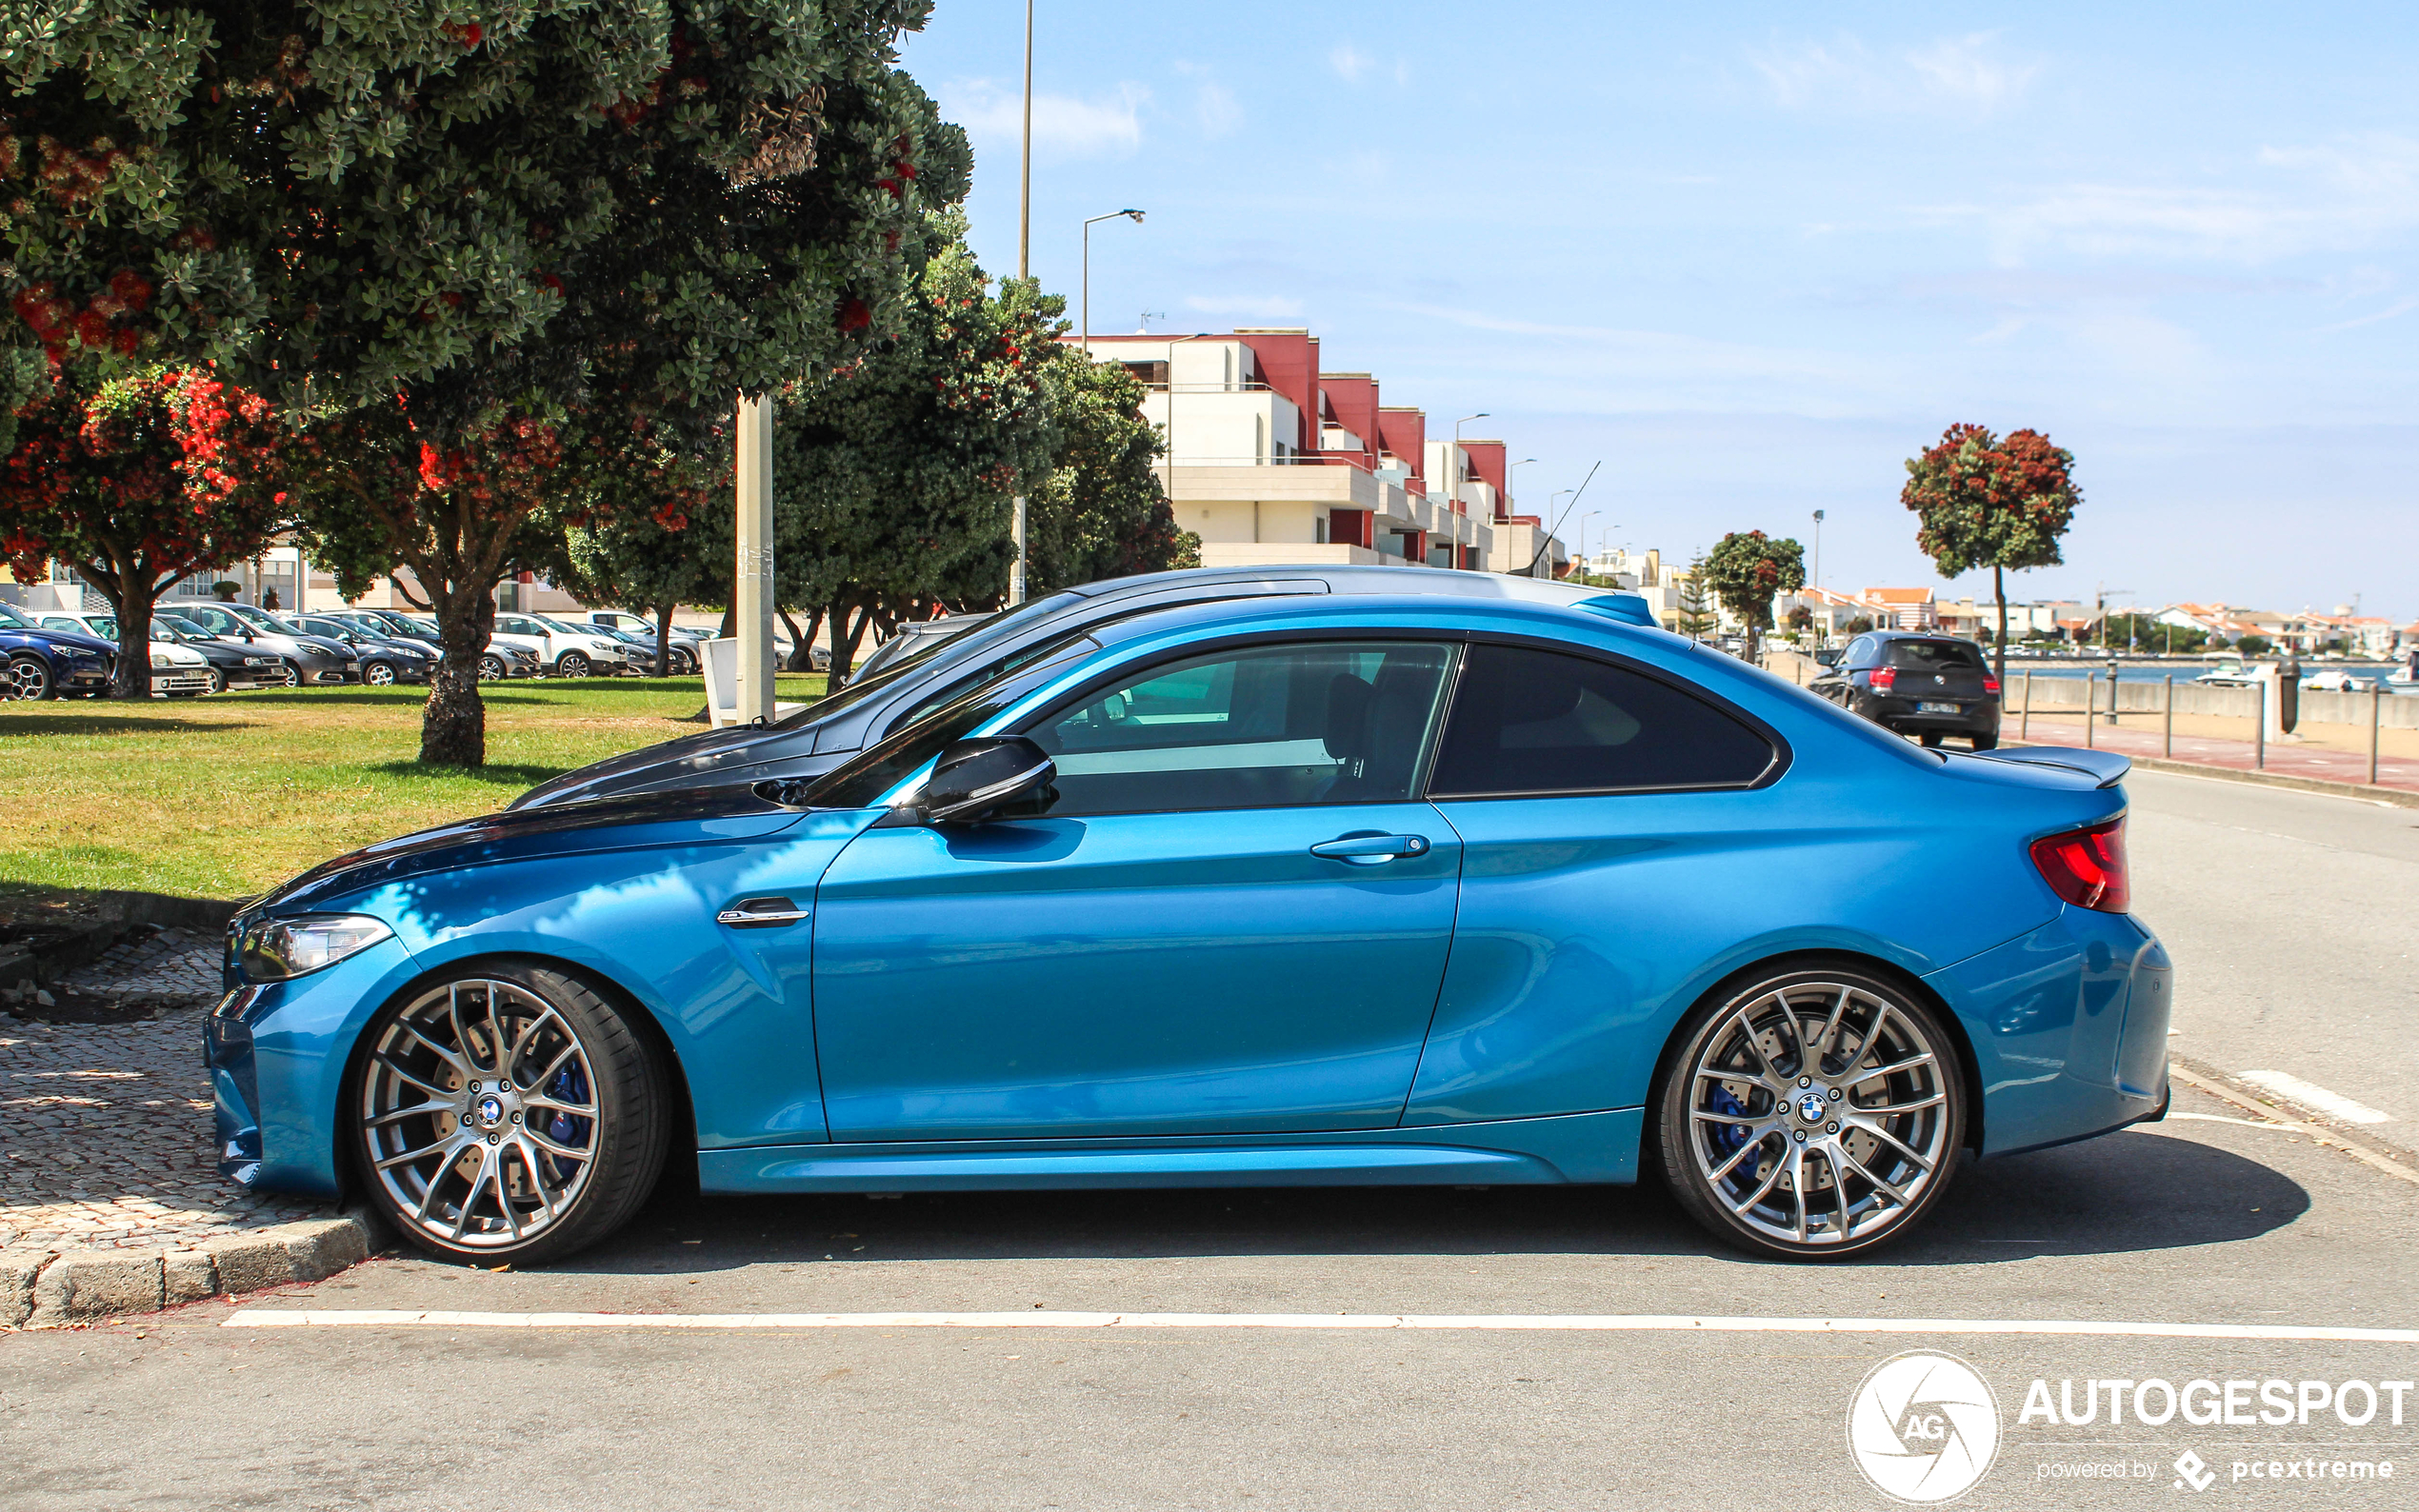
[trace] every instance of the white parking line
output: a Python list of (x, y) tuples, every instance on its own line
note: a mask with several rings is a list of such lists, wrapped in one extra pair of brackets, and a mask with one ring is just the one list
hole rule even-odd
[(2240, 1073), (2242, 1081), (2255, 1084), (2311, 1110), (2350, 1124), (2374, 1124), (2393, 1122), (2391, 1116), (2285, 1072), (2270, 1070), (2250, 1070)]
[(1457, 1315), (1142, 1313), (1052, 1311), (980, 1312), (658, 1314), (362, 1310), (288, 1310), (244, 1307), (223, 1322), (228, 1327), (562, 1328), (774, 1330), (975, 1328), (1052, 1328), (1493, 1331), (1525, 1332), (1866, 1333), (1929, 1335), (2029, 1335), (2419, 1343), (2419, 1329), (2131, 1322), (1848, 1318), (1767, 1318), (1669, 1315)]

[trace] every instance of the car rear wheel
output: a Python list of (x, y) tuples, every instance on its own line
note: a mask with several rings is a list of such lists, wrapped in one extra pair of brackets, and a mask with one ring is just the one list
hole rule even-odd
[(1793, 1260), (1822, 1260), (1867, 1252), (1913, 1229), (1946, 1191), (1965, 1139), (1967, 1091), (1957, 1049), (1932, 1010), (1909, 992), (1880, 978), (1842, 967), (1779, 972), (1701, 1005), (1683, 1025), (1679, 1044), (1657, 1097), (1658, 1147), (1666, 1180), (1681, 1204), (1708, 1230), (1749, 1251)]
[(479, 665), (479, 676), (481, 681), (501, 681), (506, 679), (508, 675), (506, 666), (502, 659), (492, 654), (486, 654), (481, 657)]
[(1997, 748), (2000, 740), (1996, 733), (1990, 734), (1978, 734), (1971, 737), (1971, 749), (1978, 751), (1986, 751)]
[(1937, 731), (1924, 731), (1918, 737), (1920, 745), (1927, 749), (1936, 748), (1942, 744), (1943, 734)]
[(585, 677), (590, 674), (591, 666), (588, 658), (582, 653), (574, 651), (563, 653), (555, 667), (558, 675), (569, 677)]
[(391, 665), (383, 661), (371, 661), (363, 666), (361, 675), (364, 683), (369, 686), (384, 687), (393, 686), (397, 681), (397, 672)]
[(30, 653), (20, 653), (10, 658), (7, 669), (6, 696), (12, 700), (44, 700), (54, 696), (53, 679), (48, 663), (38, 656)]
[(581, 983), (555, 971), (517, 965), (492, 965), (423, 987), (372, 1019), (350, 1097), (354, 1140), (373, 1200), (401, 1234), (435, 1257), (488, 1264), (557, 1260), (602, 1239), (625, 1224), (650, 1193), (663, 1165), (669, 1102), (663, 1070), (623, 1012)]

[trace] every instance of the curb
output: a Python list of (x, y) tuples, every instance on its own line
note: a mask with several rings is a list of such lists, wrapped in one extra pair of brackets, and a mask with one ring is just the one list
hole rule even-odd
[(368, 1258), (385, 1237), (382, 1224), (366, 1212), (348, 1212), (336, 1218), (291, 1223), (210, 1240), (196, 1249), (142, 1253), (90, 1251), (64, 1254), (42, 1250), (0, 1251), (0, 1328), (50, 1328), (94, 1323), (269, 1287), (326, 1279)]
[[(2160, 758), (2128, 756), (2133, 766), (2139, 769), (2368, 800), (2403, 807), (2419, 807), (2419, 791), (2385, 786), (2222, 766)], [(2056, 745), (2028, 746), (2019, 748), (2055, 750), (2083, 748)]]

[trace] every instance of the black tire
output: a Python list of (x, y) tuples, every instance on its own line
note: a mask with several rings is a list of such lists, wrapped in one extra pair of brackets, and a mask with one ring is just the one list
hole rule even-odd
[(40, 701), (55, 698), (59, 694), (49, 664), (42, 656), (27, 652), (10, 656), (7, 665), (6, 695), (10, 700)]
[(1971, 737), (1971, 748), (1976, 751), (1989, 751), (1996, 748), (1999, 744), (1999, 736), (1995, 733), (1989, 734), (1977, 734)]
[(555, 667), (556, 674), (564, 677), (582, 678), (591, 675), (591, 664), (587, 656), (577, 651), (567, 651), (559, 658)]
[[(1966, 1138), (1968, 1086), (1957, 1044), (1928, 1003), (1894, 982), (1858, 968), (1814, 963), (1769, 967), (1716, 990), (1683, 1020), (1649, 1109), (1655, 1124), (1649, 1145), (1678, 1204), (1716, 1237), (1752, 1253), (1797, 1262), (1861, 1256), (1918, 1227), (1949, 1185)], [(1848, 1117), (1868, 1108), (1893, 1110), (1884, 1116)]]
[(290, 659), (281, 660), (278, 672), (270, 681), (276, 686), (298, 687), (303, 686), (303, 677), (299, 665)]
[(366, 686), (383, 687), (394, 686), (400, 679), (395, 666), (382, 660), (374, 660), (364, 665), (361, 669), (361, 679)]
[(1930, 749), (1939, 747), (1944, 738), (1940, 731), (1924, 731), (1918, 737), (1920, 744), (1924, 748)]
[(694, 658), (675, 647), (670, 654), (669, 661), (670, 675), (681, 676), (693, 675), (697, 669)]
[[(363, 1187), (384, 1217), (413, 1245), (439, 1259), (485, 1265), (540, 1263), (568, 1257), (613, 1234), (647, 1202), (663, 1171), (674, 1100), (667, 1071), (628, 1013), (578, 979), (531, 964), (505, 962), (464, 967), (416, 985), (369, 1022), (344, 1103), (348, 1140)], [(496, 1078), (497, 1044), (520, 1050), (510, 1084)], [(568, 1089), (562, 1044), (575, 1045), (580, 1083)], [(572, 1117), (549, 1097), (578, 1098), (587, 1117)], [(556, 1138), (576, 1145), (577, 1163), (555, 1158)], [(398, 1098), (425, 1106), (450, 1104), (443, 1113), (405, 1110)], [(408, 1158), (425, 1144), (425, 1161)]]

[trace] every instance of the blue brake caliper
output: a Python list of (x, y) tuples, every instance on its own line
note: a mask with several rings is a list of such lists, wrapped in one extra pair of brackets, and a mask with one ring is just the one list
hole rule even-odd
[[(1711, 1142), (1718, 1156), (1725, 1160), (1734, 1154), (1746, 1144), (1750, 1131), (1745, 1124), (1715, 1126), (1711, 1135)], [(1749, 1116), (1749, 1108), (1728, 1089), (1727, 1085), (1716, 1083), (1708, 1104), (1709, 1110), (1718, 1114), (1741, 1117)], [(1756, 1174), (1750, 1169), (1747, 1174), (1751, 1181)]]
[[(560, 1102), (582, 1104), (590, 1103), (590, 1091), (584, 1068), (573, 1064), (561, 1070), (547, 1086), (547, 1096)], [(556, 1109), (547, 1124), (546, 1133), (553, 1142), (568, 1146), (584, 1147), (590, 1121)], [(562, 1157), (550, 1155), (545, 1158), (553, 1169), (557, 1183), (569, 1183), (577, 1165)]]

